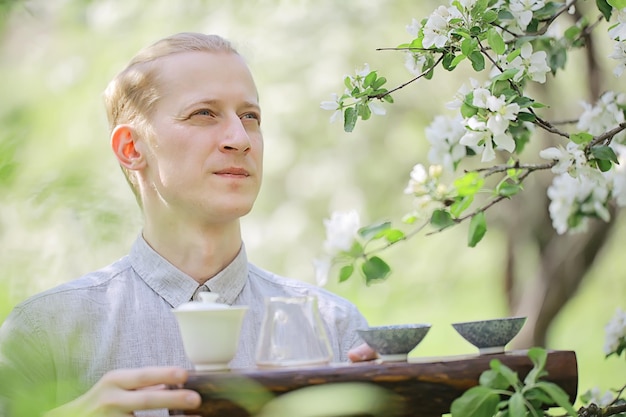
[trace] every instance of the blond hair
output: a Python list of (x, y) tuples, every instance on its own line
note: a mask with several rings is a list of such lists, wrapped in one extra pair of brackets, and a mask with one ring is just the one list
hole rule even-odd
[[(229, 41), (217, 35), (183, 32), (163, 38), (139, 51), (131, 60), (125, 69), (120, 72), (108, 85), (104, 93), (104, 100), (111, 133), (119, 124), (132, 123), (142, 132), (147, 135), (149, 127), (147, 121), (160, 97), (159, 86), (159, 72), (158, 59), (179, 53), (196, 51), (214, 53), (225, 52), (239, 54)], [(124, 174), (140, 205), (141, 203), (135, 179), (126, 168), (122, 167)]]

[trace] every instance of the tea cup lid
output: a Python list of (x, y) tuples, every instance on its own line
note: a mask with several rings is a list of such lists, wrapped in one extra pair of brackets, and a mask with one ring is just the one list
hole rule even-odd
[(218, 293), (205, 291), (198, 294), (200, 299), (197, 301), (191, 301), (183, 304), (179, 306), (176, 310), (181, 311), (196, 311), (219, 310), (227, 309), (230, 307), (226, 304), (217, 302), (219, 295)]

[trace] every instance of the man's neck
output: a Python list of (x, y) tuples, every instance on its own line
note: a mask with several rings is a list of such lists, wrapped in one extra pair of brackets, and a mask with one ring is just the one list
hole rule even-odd
[(202, 228), (192, 227), (185, 228), (178, 224), (176, 229), (164, 232), (159, 228), (144, 226), (143, 236), (147, 243), (158, 253), (179, 269), (196, 280), (199, 284), (203, 284), (230, 264), (240, 251), (242, 245), (239, 222), (238, 221), (225, 225), (211, 226)]

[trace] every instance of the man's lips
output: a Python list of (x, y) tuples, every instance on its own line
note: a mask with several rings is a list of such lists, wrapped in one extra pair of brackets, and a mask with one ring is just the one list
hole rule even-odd
[(229, 167), (215, 172), (216, 175), (240, 176), (248, 177), (250, 175), (248, 171), (242, 168), (233, 167)]

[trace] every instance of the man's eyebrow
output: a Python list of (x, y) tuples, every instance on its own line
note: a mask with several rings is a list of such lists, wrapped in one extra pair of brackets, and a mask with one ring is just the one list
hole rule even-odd
[[(219, 105), (223, 103), (223, 100), (217, 99), (201, 99), (190, 104), (185, 108), (190, 108), (195, 107), (201, 105)], [(254, 101), (249, 101), (245, 100), (247, 101), (243, 101), (239, 107), (244, 108), (252, 108), (260, 110), (260, 106), (258, 102)]]
[(258, 102), (256, 102), (244, 101), (243, 106), (241, 107), (250, 108), (250, 107), (253, 108), (260, 110), (260, 106)]

